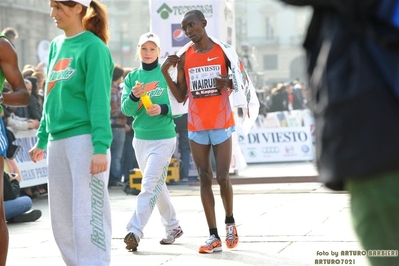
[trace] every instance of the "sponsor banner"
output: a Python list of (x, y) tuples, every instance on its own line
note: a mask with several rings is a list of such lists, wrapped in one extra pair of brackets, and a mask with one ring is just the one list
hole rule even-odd
[[(190, 41), (181, 28), (181, 21), (185, 12), (192, 9), (198, 9), (203, 13), (207, 22), (206, 30), (208, 35), (216, 38), (235, 47), (235, 25), (234, 0), (201, 0), (203, 1), (191, 0), (178, 1), (174, 0), (149, 0), (150, 14), (150, 30), (159, 36), (161, 41), (161, 51), (160, 62), (163, 62), (168, 55), (175, 54), (186, 44)], [(245, 161), (240, 153), (238, 144), (237, 137), (233, 137), (233, 150), (231, 170), (238, 169), (246, 165)], [(190, 157), (190, 165), (189, 176), (198, 176), (197, 171), (191, 155)], [(214, 92), (209, 91), (208, 96)], [(179, 155), (174, 155), (179, 158)]]
[(313, 142), (309, 127), (281, 127), (279, 128), (252, 128), (247, 135), (239, 134), (239, 143), (245, 159), (247, 163), (275, 162), (296, 161), (307, 161), (313, 160)]
[(34, 146), (37, 140), (36, 134), (37, 130), (33, 130), (21, 131), (17, 131), (15, 134), (16, 139), (14, 142), (15, 145), (19, 145), (20, 149), (16, 156), (14, 160), (17, 165), (21, 175), (22, 181), (19, 186), (22, 188), (34, 186), (47, 183), (48, 176), (47, 169), (47, 153), (45, 152), (42, 160), (35, 163), (31, 160), (28, 153), (30, 149)]
[[(269, 128), (292, 127), (308, 127), (311, 133), (313, 143), (315, 140), (315, 121), (313, 115), (309, 109), (302, 110), (297, 110), (278, 112), (273, 112), (267, 113), (267, 116), (259, 115), (253, 127), (254, 128)], [(239, 123), (241, 123), (240, 119), (236, 120)]]
[(184, 13), (189, 10), (193, 9), (197, 9), (203, 12), (207, 21), (206, 30), (207, 34), (235, 46), (235, 29), (234, 6), (234, 0), (201, 0), (203, 1), (191, 0), (180, 1), (172, 0), (149, 0), (150, 14), (150, 30), (159, 36), (161, 41), (161, 54), (160, 61), (162, 62), (168, 55), (177, 53), (184, 45), (190, 41), (181, 28), (181, 21)]

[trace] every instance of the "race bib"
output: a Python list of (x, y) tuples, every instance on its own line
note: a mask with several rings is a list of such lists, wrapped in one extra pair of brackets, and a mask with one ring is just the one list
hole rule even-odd
[(213, 96), (221, 95), (221, 93), (216, 87), (216, 82), (215, 78), (220, 77), (221, 69), (220, 65), (210, 65), (206, 66), (191, 68), (188, 71), (190, 78), (190, 88), (193, 98), (201, 98)]

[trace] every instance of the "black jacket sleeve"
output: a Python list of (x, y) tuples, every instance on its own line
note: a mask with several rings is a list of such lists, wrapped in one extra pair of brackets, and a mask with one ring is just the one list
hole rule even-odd
[(10, 180), (7, 173), (4, 172), (3, 176), (4, 188), (4, 201), (16, 199), (20, 194), (20, 189), (19, 182), (16, 180), (14, 180), (10, 181)]
[(35, 95), (31, 95), (30, 100), (28, 107), (29, 113), (29, 118), (31, 119), (35, 119), (40, 121), (42, 116), (42, 109), (39, 103), (39, 101), (38, 96)]

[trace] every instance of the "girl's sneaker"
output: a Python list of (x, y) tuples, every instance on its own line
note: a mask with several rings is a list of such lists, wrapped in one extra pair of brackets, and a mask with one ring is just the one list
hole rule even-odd
[(130, 232), (125, 236), (124, 241), (126, 245), (126, 249), (130, 251), (137, 251), (137, 248), (140, 241), (139, 237), (134, 234), (135, 233)]
[(183, 232), (181, 227), (179, 225), (178, 227), (174, 229), (167, 232), (166, 233), (166, 237), (161, 240), (160, 243), (161, 244), (170, 244), (174, 243), (176, 238), (178, 238), (183, 235)]

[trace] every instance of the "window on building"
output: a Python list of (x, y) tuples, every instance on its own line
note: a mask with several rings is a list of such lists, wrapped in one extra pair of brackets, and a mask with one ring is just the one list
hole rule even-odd
[(246, 38), (246, 23), (244, 19), (240, 18), (239, 17), (236, 21), (236, 34), (237, 40), (242, 41), (244, 41)]
[(277, 55), (264, 55), (263, 58), (263, 65), (265, 70), (276, 70), (278, 67)]
[(274, 25), (273, 21), (271, 17), (266, 17), (265, 20), (265, 36), (266, 40), (273, 40), (274, 38)]

